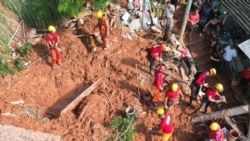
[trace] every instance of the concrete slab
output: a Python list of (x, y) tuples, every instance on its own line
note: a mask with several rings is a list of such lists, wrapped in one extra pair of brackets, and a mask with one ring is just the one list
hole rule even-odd
[(61, 137), (59, 136), (46, 133), (33, 131), (25, 129), (26, 128), (21, 128), (13, 126), (8, 125), (0, 124), (0, 141), (61, 141)]
[(136, 29), (137, 30), (141, 28), (141, 23), (140, 19), (133, 19), (129, 25), (128, 26), (130, 30), (131, 33), (134, 33)]

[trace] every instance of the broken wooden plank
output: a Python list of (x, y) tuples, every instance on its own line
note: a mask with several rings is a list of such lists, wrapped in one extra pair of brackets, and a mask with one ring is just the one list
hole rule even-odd
[(61, 115), (66, 113), (72, 110), (81, 102), (83, 98), (90, 94), (95, 88), (98, 83), (101, 79), (101, 78), (98, 80), (89, 87), (78, 96), (68, 105), (62, 110), (60, 114), (61, 114)]
[(169, 76), (170, 76), (174, 78), (179, 81), (183, 82), (187, 84), (191, 83), (190, 82), (185, 80), (182, 78), (176, 75), (168, 70), (167, 70), (162, 73)]
[(193, 123), (206, 121), (211, 120), (222, 118), (225, 118), (227, 116), (232, 116), (248, 113), (249, 111), (249, 105), (242, 105), (244, 106), (233, 107), (235, 108), (226, 109), (219, 111), (208, 114), (200, 115), (202, 116), (192, 118), (192, 121)]
[(242, 141), (247, 141), (247, 139), (241, 131), (236, 125), (236, 124), (233, 123), (229, 117), (225, 117), (226, 122), (232, 127), (230, 128), (232, 128), (239, 133), (239, 136)]

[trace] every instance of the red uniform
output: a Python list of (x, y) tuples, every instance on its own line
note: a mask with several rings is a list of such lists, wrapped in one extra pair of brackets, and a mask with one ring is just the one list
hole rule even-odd
[(210, 73), (207, 71), (206, 71), (202, 73), (195, 79), (195, 83), (199, 85), (203, 85), (205, 82), (205, 78), (206, 80), (207, 76), (209, 76)]
[(168, 100), (173, 101), (178, 101), (179, 97), (179, 95), (181, 91), (180, 87), (178, 87), (177, 91), (173, 92), (171, 89), (167, 90), (165, 96), (168, 97)]
[(172, 133), (173, 131), (173, 127), (171, 119), (169, 115), (167, 114), (165, 114), (162, 119), (159, 125), (159, 127), (162, 132), (166, 134)]
[(108, 39), (109, 35), (109, 29), (110, 31), (109, 26), (109, 25), (107, 17), (104, 17), (104, 16), (98, 20), (98, 24), (101, 38), (103, 42), (105, 45), (105, 47), (108, 47), (109, 43), (109, 37)]
[(242, 73), (242, 77), (247, 80), (250, 80), (250, 70), (246, 69), (244, 69)]
[(218, 130), (214, 131), (210, 130), (209, 135), (210, 139), (213, 139), (217, 141), (221, 141), (223, 138), (223, 132), (220, 127)]
[(47, 34), (46, 34), (45, 38), (47, 42), (51, 41), (52, 44), (56, 44), (59, 40), (58, 37), (59, 37), (58, 33), (49, 33)]
[(161, 72), (157, 71), (155, 71), (155, 73), (154, 86), (155, 86), (159, 89), (160, 89), (163, 83), (163, 74)]
[[(52, 64), (56, 64), (56, 63), (60, 64), (61, 62), (61, 57), (60, 52), (55, 46), (51, 46), (50, 44), (50, 50), (52, 58)], [(50, 42), (54, 45), (58, 44), (59, 38), (58, 33), (47, 33), (45, 36), (45, 38), (47, 42)]]
[(160, 94), (161, 96), (160, 91), (161, 86), (162, 88), (163, 80), (163, 74), (158, 70), (156, 70), (155, 73), (155, 77), (153, 87), (153, 97), (152, 102), (157, 102), (160, 98)]
[[(194, 25), (192, 24), (196, 22), (199, 21), (200, 18), (199, 13), (191, 12), (189, 13), (189, 17), (188, 17), (190, 21), (188, 21), (188, 24), (189, 26)], [(192, 22), (192, 23), (191, 24), (191, 22)]]
[(208, 97), (212, 97), (210, 98), (215, 99), (218, 94), (218, 93), (215, 87), (211, 88), (208, 88), (206, 92), (206, 96)]
[(158, 57), (162, 57), (162, 52), (160, 48), (160, 45), (156, 45), (150, 48), (150, 57), (154, 59), (156, 59)]

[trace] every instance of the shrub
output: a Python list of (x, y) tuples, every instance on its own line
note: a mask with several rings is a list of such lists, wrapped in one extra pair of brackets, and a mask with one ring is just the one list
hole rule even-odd
[(13, 63), (17, 71), (18, 70), (19, 71), (25, 69), (26, 68), (25, 63), (25, 61), (24, 60), (20, 58), (17, 58), (13, 60)]
[(58, 4), (58, 8), (57, 8), (59, 12), (65, 14), (67, 16), (73, 17), (75, 18), (82, 9), (83, 7), (82, 0), (59, 0)]
[(102, 9), (102, 8), (106, 7), (106, 6), (109, 1), (110, 0), (95, 0), (94, 3), (94, 7), (98, 9)]
[(16, 73), (16, 70), (15, 69), (11, 69), (9, 66), (9, 64), (6, 58), (7, 58), (5, 55), (0, 53), (0, 75), (2, 76), (6, 76), (8, 74), (12, 74)]
[[(118, 130), (120, 132), (120, 136), (123, 140), (124, 141), (132, 141), (133, 139), (133, 137), (136, 133), (136, 131), (132, 129), (133, 122), (135, 121), (135, 116), (133, 115), (134, 116), (129, 116), (123, 117), (119, 116), (112, 119), (109, 125), (112, 129)], [(119, 138), (116, 137), (114, 140), (118, 140)]]
[(17, 50), (22, 56), (26, 55), (31, 51), (32, 47), (32, 45), (28, 43), (26, 43), (21, 46), (17, 48)]

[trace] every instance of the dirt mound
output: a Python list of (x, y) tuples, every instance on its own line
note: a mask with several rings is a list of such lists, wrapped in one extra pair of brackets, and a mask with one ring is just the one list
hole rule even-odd
[[(32, 53), (24, 58), (31, 62), (28, 68), (15, 75), (6, 77), (0, 80), (0, 101), (1, 99), (0, 107), (1, 113), (11, 113), (0, 116), (1, 123), (9, 124), (37, 131), (47, 132), (52, 134), (59, 135), (66, 141), (77, 140), (82, 141), (93, 140), (97, 141), (106, 139), (111, 136), (112, 132), (108, 125), (113, 117), (121, 115), (120, 111), (123, 107), (134, 106), (136, 111), (136, 121), (133, 127), (138, 133), (133, 140), (156, 140), (160, 138), (159, 134), (153, 134), (147, 129), (159, 123), (159, 119), (155, 113), (155, 107), (151, 106), (149, 101), (144, 101), (141, 99), (142, 95), (148, 92), (152, 82), (152, 77), (149, 73), (146, 48), (149, 47), (157, 35), (149, 31), (136, 33), (131, 39), (125, 38), (123, 31), (115, 29), (110, 32), (111, 47), (104, 51), (101, 46), (101, 42), (97, 42), (97, 52), (91, 52), (87, 51), (86, 36), (76, 37), (70, 29), (59, 29), (60, 41), (60, 45), (62, 48), (62, 60), (63, 66), (52, 70), (50, 65), (51, 59), (47, 45), (44, 39), (34, 45)], [(174, 107), (171, 113), (175, 127), (175, 132), (172, 139), (173, 141), (190, 140), (196, 135), (192, 133), (192, 127), (188, 121), (186, 113), (193, 109), (186, 109), (185, 101)], [(88, 96), (73, 110), (64, 115), (60, 116), (60, 112), (75, 98), (101, 77), (101, 81), (93, 92)], [(82, 26), (81, 34), (91, 33), (96, 21), (91, 17), (87, 17)], [(23, 102), (15, 105), (10, 102), (22, 100)], [(163, 95), (160, 103), (163, 104)], [(168, 75), (166, 79), (171, 79)]]

